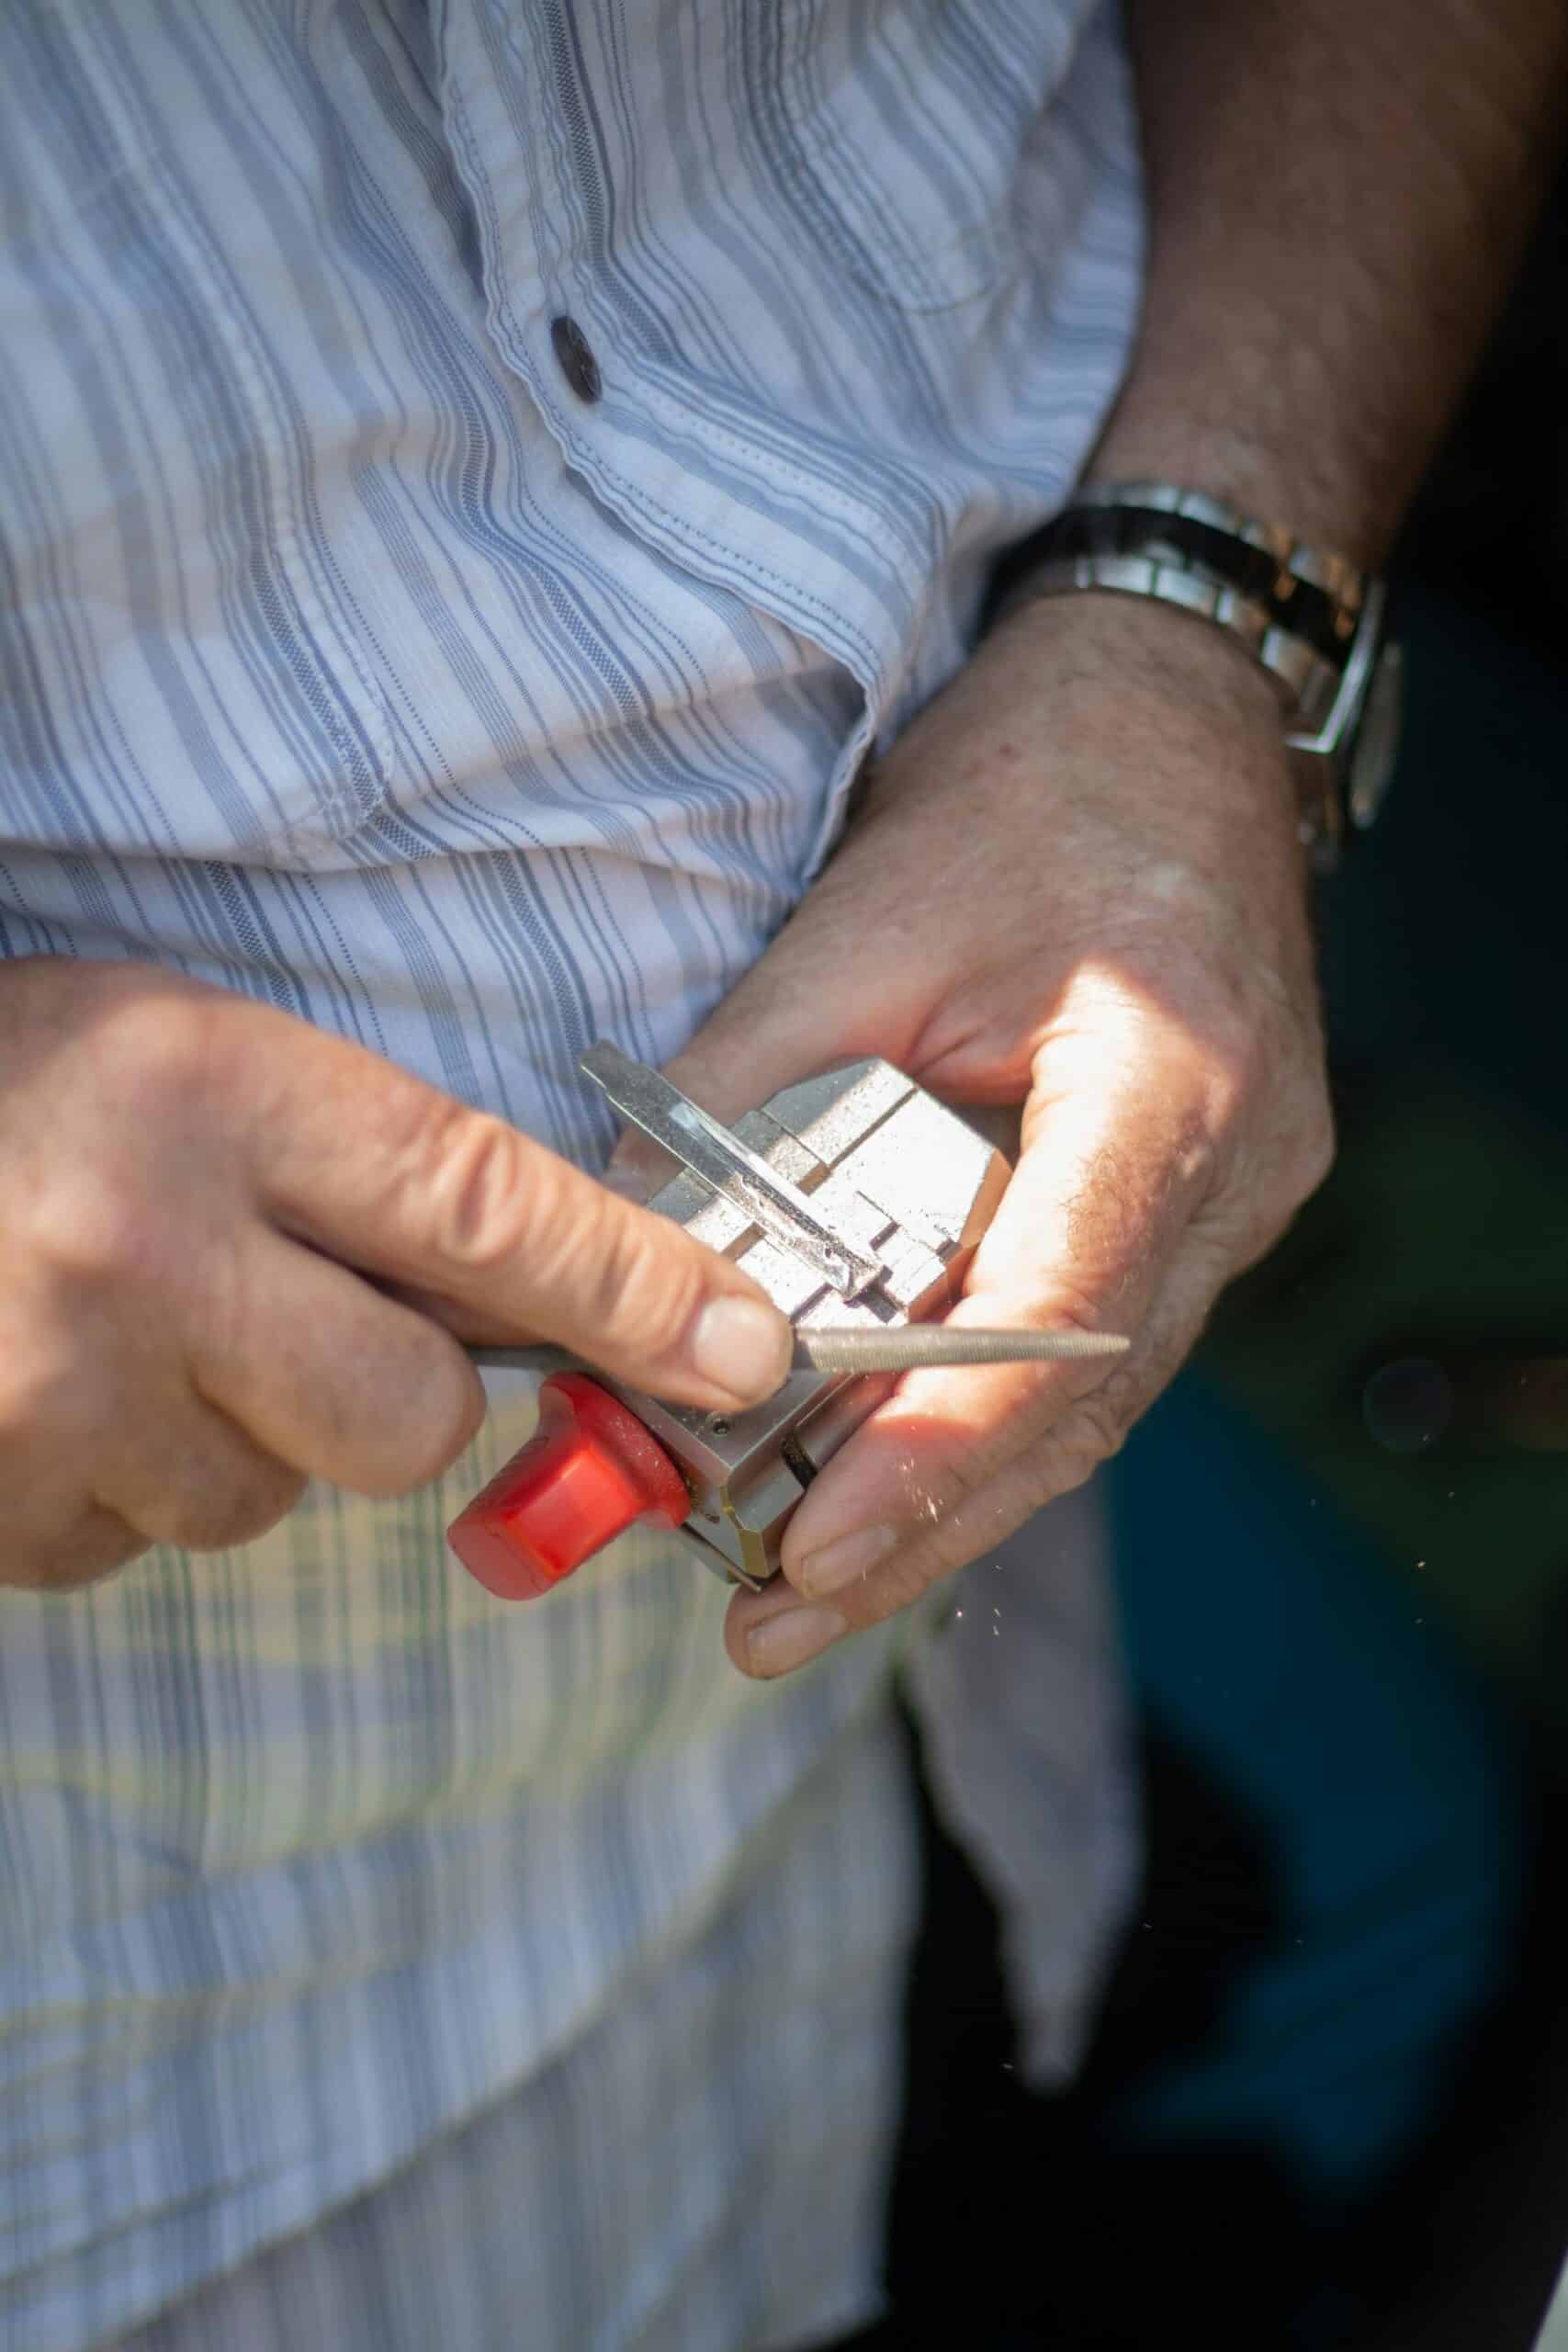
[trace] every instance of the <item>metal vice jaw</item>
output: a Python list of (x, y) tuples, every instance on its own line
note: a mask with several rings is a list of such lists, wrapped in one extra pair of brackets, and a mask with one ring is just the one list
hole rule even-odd
[[(649, 1204), (738, 1262), (806, 1337), (815, 1329), (875, 1331), (938, 1316), (958, 1296), (970, 1260), (1009, 1180), (1008, 1160), (969, 1124), (884, 1060), (862, 1060), (784, 1089), (726, 1129), (654, 1072), (600, 1045), (581, 1063), (618, 1110), (681, 1163)], [(778, 1570), (783, 1533), (807, 1486), (889, 1390), (893, 1378), (809, 1369), (795, 1370), (773, 1398), (731, 1417), (669, 1404), (597, 1373), (548, 1379), (541, 1395), (542, 1430), (463, 1512), (449, 1532), (454, 1551), (491, 1589), (519, 1597), (548, 1589), (639, 1518), (679, 1526), (703, 1561), (727, 1580), (758, 1588)]]

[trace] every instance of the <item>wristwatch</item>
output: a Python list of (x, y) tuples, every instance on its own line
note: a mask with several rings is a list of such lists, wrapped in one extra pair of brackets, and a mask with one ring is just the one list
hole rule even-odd
[(1388, 629), (1386, 584), (1342, 558), (1308, 548), (1287, 532), (1247, 517), (1207, 493), (1155, 481), (1082, 484), (1072, 505), (1009, 558), (991, 605), (993, 621), (1040, 597), (1098, 592), (1156, 598), (1230, 632), (1270, 675), (1280, 695), (1286, 736), (1300, 794), (1302, 837), (1320, 872), (1333, 868), (1349, 839), (1374, 822), (1393, 773), (1398, 742), (1402, 688), (1402, 650)]

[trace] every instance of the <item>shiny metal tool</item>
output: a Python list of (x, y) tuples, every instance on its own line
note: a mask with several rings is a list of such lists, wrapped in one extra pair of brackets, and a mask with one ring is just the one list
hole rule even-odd
[(553, 1350), (474, 1349), (479, 1364), (553, 1368), (540, 1396), (547, 1426), (454, 1524), (453, 1549), (493, 1590), (545, 1590), (640, 1516), (679, 1525), (707, 1564), (727, 1579), (757, 1588), (777, 1570), (783, 1531), (810, 1480), (889, 1391), (889, 1375), (921, 1365), (1107, 1358), (1126, 1349), (1124, 1338), (1079, 1331), (983, 1331), (932, 1324), (960, 1295), (966, 1269), (1010, 1174), (1007, 1160), (966, 1122), (884, 1060), (863, 1060), (785, 1089), (726, 1128), (655, 1072), (601, 1043), (581, 1063), (619, 1114), (673, 1157), (678, 1170), (648, 1204), (738, 1262), (794, 1324), (796, 1367), (770, 1400), (729, 1416), (670, 1404), (597, 1372), (555, 1370), (570, 1361)]
[[(1124, 1337), (1069, 1329), (1043, 1331), (998, 1328), (904, 1325), (866, 1329), (840, 1327), (795, 1333), (792, 1370), (860, 1374), (897, 1374), (926, 1368), (960, 1368), (1000, 1363), (1101, 1359), (1125, 1353), (1130, 1343)], [(541, 1344), (523, 1347), (475, 1346), (467, 1351), (480, 1369), (523, 1369), (549, 1374), (581, 1361), (565, 1349)]]

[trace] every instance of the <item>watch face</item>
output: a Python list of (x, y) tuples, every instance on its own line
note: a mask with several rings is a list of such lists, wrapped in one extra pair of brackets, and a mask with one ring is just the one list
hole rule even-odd
[(1394, 770), (1399, 743), (1403, 693), (1403, 650), (1398, 643), (1391, 640), (1382, 649), (1371, 684), (1348, 763), (1348, 801), (1350, 820), (1359, 831), (1368, 829), (1377, 817)]

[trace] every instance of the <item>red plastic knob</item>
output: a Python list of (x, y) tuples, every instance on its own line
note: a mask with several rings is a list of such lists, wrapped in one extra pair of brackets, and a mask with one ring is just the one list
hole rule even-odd
[(691, 1496), (674, 1462), (632, 1412), (585, 1374), (555, 1374), (541, 1385), (539, 1430), (453, 1521), (446, 1539), (460, 1561), (488, 1590), (504, 1599), (532, 1598), (553, 1589), (606, 1544), (640, 1521), (678, 1527), (690, 1513)]

